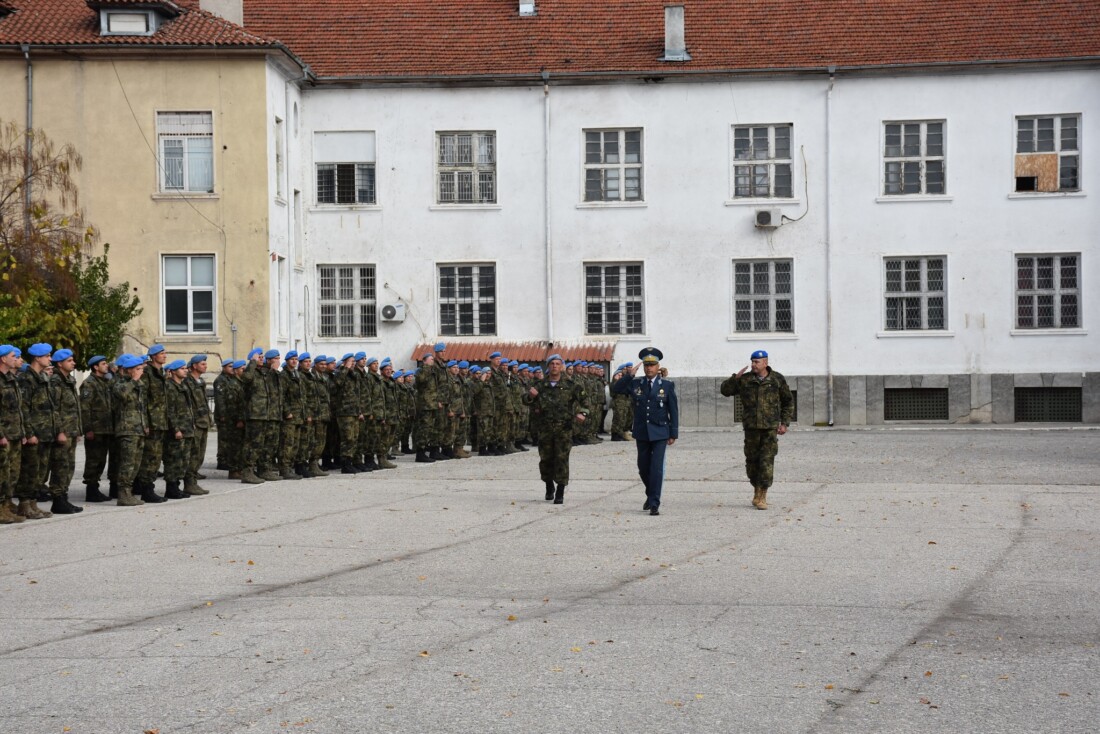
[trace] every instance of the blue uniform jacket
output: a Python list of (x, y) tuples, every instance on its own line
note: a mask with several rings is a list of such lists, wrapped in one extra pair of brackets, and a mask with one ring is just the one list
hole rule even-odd
[(678, 438), (678, 403), (673, 382), (656, 377), (651, 391), (647, 384), (647, 380), (644, 376), (632, 377), (625, 375), (612, 386), (612, 392), (630, 396), (634, 406), (632, 434), (636, 440), (656, 441)]

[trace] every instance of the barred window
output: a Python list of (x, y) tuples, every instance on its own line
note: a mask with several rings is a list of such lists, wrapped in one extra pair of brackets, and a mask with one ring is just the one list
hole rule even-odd
[(159, 177), (162, 191), (194, 193), (212, 193), (214, 189), (213, 150), (213, 121), (211, 112), (159, 112), (156, 117), (161, 173)]
[(1079, 304), (1080, 287), (1079, 278), (1080, 254), (1063, 254), (1059, 255), (1021, 255), (1016, 258), (1017, 271), (1016, 296), (1016, 327), (1020, 329), (1040, 329), (1077, 328), (1081, 326)]
[(496, 155), (495, 132), (489, 131), (474, 132), (437, 132), (437, 203), (442, 204), (494, 204), (497, 200), (496, 175)]
[(642, 163), (642, 129), (621, 129), (617, 130), (585, 130), (585, 202), (643, 201)]
[(735, 126), (733, 130), (734, 168), (734, 198), (792, 198), (792, 124), (781, 125)]
[(946, 298), (945, 257), (921, 257), (917, 258), (885, 258), (885, 327), (887, 331), (914, 330), (946, 330)]
[(789, 259), (776, 260), (734, 261), (734, 312), (735, 332), (741, 333), (756, 332), (793, 332), (793, 261)]
[(1079, 172), (1080, 152), (1079, 139), (1080, 115), (1075, 115), (1020, 117), (1016, 119), (1015, 191), (1020, 192), (1043, 192), (1076, 191), (1080, 189)]
[(945, 194), (945, 121), (940, 121), (884, 122), (884, 195), (894, 195)]
[(372, 205), (377, 203), (375, 145), (375, 133), (368, 131), (337, 131), (333, 132), (318, 132), (314, 134), (314, 158), (316, 170), (316, 202), (320, 205)]
[(497, 332), (496, 305), (495, 266), (490, 264), (467, 265), (459, 264), (439, 265), (440, 334), (446, 336), (471, 335), (493, 335)]
[(585, 264), (586, 292), (586, 334), (645, 334), (642, 263), (620, 264)]
[(372, 338), (377, 336), (377, 306), (375, 265), (320, 265), (318, 269), (319, 287), (318, 309), (319, 317), (318, 333), (321, 338)]

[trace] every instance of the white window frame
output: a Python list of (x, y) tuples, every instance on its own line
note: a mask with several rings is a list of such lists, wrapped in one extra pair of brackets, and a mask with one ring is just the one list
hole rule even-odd
[[(197, 335), (213, 337), (217, 336), (218, 320), (218, 297), (217, 288), (218, 272), (216, 255), (209, 253), (161, 253), (160, 260), (161, 281), (160, 286), (160, 325), (161, 333), (166, 336)], [(167, 291), (183, 291), (187, 293), (187, 330), (174, 329), (169, 331), (167, 320)], [(195, 316), (194, 294), (198, 292), (211, 292), (211, 328), (207, 330), (198, 330), (194, 328)], [(187, 284), (180, 286), (175, 285), (171, 286), (167, 285), (165, 267), (168, 258), (179, 258), (187, 260)], [(199, 286), (192, 284), (192, 261), (200, 258), (211, 260), (212, 284)]]
[[(377, 339), (378, 321), (378, 290), (377, 265), (368, 263), (329, 263), (317, 265), (317, 338), (326, 340)], [(334, 316), (331, 329), (325, 325), (325, 307), (332, 307)], [(348, 285), (343, 282), (346, 277), (352, 278)], [(325, 282), (330, 277), (334, 280), (330, 285)], [(350, 292), (342, 290), (346, 286), (351, 288)], [(344, 324), (349, 324), (351, 329), (345, 329)], [(373, 297), (368, 295), (373, 289)], [(326, 293), (331, 293), (331, 297), (326, 297)], [(369, 293), (364, 295), (365, 288)]]
[[(157, 147), (158, 153), (158, 192), (175, 196), (187, 196), (191, 195), (208, 196), (215, 193), (217, 179), (214, 152), (215, 148), (213, 114), (212, 110), (162, 110), (156, 112)], [(208, 188), (190, 188), (192, 175), (192, 145), (199, 140), (209, 141), (209, 152), (210, 184)], [(169, 115), (201, 115), (209, 117), (209, 132), (168, 132), (163, 129), (170, 126)], [(167, 180), (169, 173), (168, 155), (166, 151), (166, 144), (170, 141), (179, 142), (182, 152), (180, 167), (181, 187), (170, 187)], [(204, 127), (205, 120), (193, 123), (198, 127)]]
[[(790, 201), (794, 199), (794, 156), (793, 123), (771, 123), (769, 124), (734, 124), (730, 128), (731, 186), (731, 197), (733, 201), (740, 202), (766, 199), (771, 200)], [(782, 195), (776, 195), (777, 167), (786, 166), (789, 193)], [(777, 156), (777, 130), (787, 129), (787, 156)], [(738, 150), (739, 132), (746, 131), (749, 145), (748, 151), (749, 157), (738, 158)], [(759, 194), (753, 180), (762, 173), (751, 169), (762, 167), (766, 191)], [(739, 193), (739, 177), (748, 176), (748, 193)], [(765, 132), (764, 151), (759, 151), (757, 131)]]
[[(929, 119), (927, 120), (890, 120), (884, 121), (881, 128), (883, 135), (880, 149), (882, 158), (880, 191), (883, 199), (901, 199), (909, 197), (930, 197), (943, 198), (948, 196), (947, 177), (947, 148), (946, 144), (947, 128), (946, 119)], [(928, 163), (939, 163), (942, 180), (941, 190), (929, 192)], [(919, 148), (917, 153), (906, 153), (904, 149), (907, 132), (906, 126), (918, 126)], [(920, 191), (912, 192), (904, 191), (906, 171), (906, 166), (916, 165)], [(939, 153), (929, 153), (928, 125), (939, 125), (941, 138), (939, 149)], [(901, 139), (896, 154), (891, 155), (889, 147), (889, 127), (896, 125), (901, 126)], [(900, 164), (897, 183), (900, 188), (896, 191), (889, 190), (891, 176), (889, 170), (891, 164)]]
[[(584, 205), (636, 205), (645, 203), (645, 134), (643, 126), (615, 128), (586, 128), (582, 130), (581, 142), (582, 158), (581, 199)], [(589, 198), (588, 178), (592, 172), (601, 172), (605, 175), (600, 180), (601, 198)], [(589, 135), (600, 135), (598, 161), (589, 161)], [(627, 197), (627, 171), (637, 171), (637, 197)], [(614, 161), (608, 161), (607, 142), (605, 136), (610, 133), (617, 134), (617, 143)], [(607, 172), (615, 172), (618, 184), (617, 197), (608, 198)], [(637, 160), (629, 160), (631, 154), (627, 149), (627, 133), (637, 133)]]
[[(1083, 160), (1081, 140), (1082, 134), (1082, 114), (1076, 113), (1043, 115), (1019, 115), (1014, 118), (1013, 141), (1014, 156), (1031, 156), (1054, 155), (1058, 161), (1058, 188), (1053, 191), (1029, 190), (1019, 190), (1016, 186), (1017, 173), (1013, 168), (1013, 195), (1028, 196), (1082, 192), (1082, 176), (1081, 169)], [(1039, 126), (1041, 120), (1051, 120), (1053, 124), (1051, 130), (1053, 138), (1051, 150), (1039, 150)], [(1063, 166), (1065, 158), (1074, 158), (1076, 168), (1076, 187), (1062, 188)], [(1076, 129), (1075, 142), (1076, 147), (1063, 149), (1063, 122), (1070, 119), (1074, 120)], [(1021, 151), (1020, 124), (1025, 121), (1033, 122), (1032, 133), (1029, 141), (1034, 149)]]
[[(587, 261), (582, 263), (584, 303), (584, 333), (588, 335), (630, 337), (644, 336), (646, 332), (645, 271), (644, 261)], [(592, 304), (617, 305), (619, 330), (609, 330), (609, 313), (606, 307), (600, 309), (600, 317), (601, 329), (595, 330), (590, 329), (589, 308)], [(589, 293), (589, 268), (599, 268), (599, 295), (593, 295)], [(613, 268), (618, 279), (618, 294), (613, 296), (607, 295), (607, 277)], [(628, 268), (637, 268), (639, 281), (636, 294), (629, 293), (628, 276)], [(635, 305), (640, 309), (635, 321), (640, 322), (635, 329), (630, 329), (632, 318), (628, 313), (629, 305)]]
[[(1013, 290), (1013, 304), (1014, 310), (1013, 331), (1020, 333), (1034, 333), (1046, 331), (1062, 332), (1068, 330), (1079, 330), (1083, 328), (1082, 285), (1082, 252), (1060, 252), (1052, 253), (1030, 252), (1014, 253), (1014, 266), (1013, 275), (1015, 283)], [(1040, 288), (1038, 276), (1039, 258), (1053, 258), (1052, 267), (1051, 288)], [(1051, 324), (1039, 325), (1038, 309), (1041, 307), (1039, 301), (1042, 297), (1050, 297), (1053, 319)], [(1072, 296), (1076, 301), (1076, 323), (1063, 325), (1064, 296)], [(1020, 289), (1021, 260), (1026, 258), (1031, 260), (1032, 283), (1033, 287), (1029, 289)], [(1063, 286), (1063, 258), (1075, 258), (1074, 277), (1076, 285), (1072, 287)], [(1033, 325), (1025, 326), (1020, 324), (1020, 305), (1023, 298), (1031, 298)]]
[[(494, 336), (498, 334), (500, 326), (500, 317), (497, 276), (497, 263), (492, 261), (481, 262), (444, 262), (436, 264), (436, 281), (438, 289), (438, 330), (440, 336)], [(471, 296), (467, 297), (460, 296), (459, 272), (458, 268), (472, 268)], [(459, 305), (469, 305), (472, 319), (472, 331), (463, 334), (460, 330)], [(487, 296), (481, 293), (481, 274), (483, 268), (492, 268), (493, 275), (492, 294)], [(455, 268), (454, 296), (445, 296), (443, 280), (445, 268)], [(444, 331), (444, 306), (454, 306), (454, 332)], [(482, 325), (483, 305), (492, 304), (493, 323), (491, 329)]]
[[(731, 303), (732, 307), (732, 335), (767, 335), (794, 336), (796, 326), (795, 313), (794, 258), (779, 258), (737, 258), (732, 261)], [(778, 306), (781, 301), (788, 301), (790, 329), (781, 329), (777, 327)], [(748, 266), (748, 292), (738, 292), (738, 266)], [(739, 311), (738, 306), (742, 303), (747, 304), (750, 323), (748, 329), (739, 329)], [(758, 304), (767, 304), (767, 324), (765, 328), (757, 328)], [(787, 279), (785, 285), (777, 272), (777, 265), (785, 265)], [(765, 283), (760, 283), (757, 277), (760, 265), (766, 265)], [(784, 284), (788, 290), (782, 291)]]
[[(376, 208), (378, 200), (377, 161), (377, 136), (374, 130), (316, 130), (313, 136), (313, 181), (315, 206), (321, 209)], [(331, 201), (322, 201), (322, 171), (332, 171), (332, 182)], [(348, 183), (348, 174), (350, 174), (350, 200), (348, 196), (347, 186), (340, 187), (341, 180)]]
[(286, 177), (285, 162), (286, 147), (285, 124), (283, 119), (277, 116), (274, 118), (275, 172), (275, 177), (276, 181), (275, 192), (276, 199), (285, 203), (285, 181)]
[[(883, 333), (888, 335), (921, 333), (940, 334), (949, 333), (949, 321), (950, 313), (948, 295), (948, 259), (947, 255), (891, 255), (882, 257), (882, 292), (883, 296), (881, 301)], [(890, 312), (890, 303), (891, 299), (918, 300), (920, 310), (920, 326), (909, 326), (903, 310), (899, 325), (889, 326)], [(928, 283), (928, 263), (937, 260), (941, 263), (941, 288), (937, 290), (930, 289)], [(942, 326), (930, 326), (929, 302), (940, 298), (942, 302)], [(889, 291), (891, 263), (901, 262), (900, 278), (901, 290)], [(912, 272), (912, 262), (917, 262), (918, 290), (905, 290), (908, 273)], [(902, 303), (900, 307), (905, 310), (908, 304)]]
[[(498, 193), (497, 162), (498, 158), (497, 135), (496, 130), (442, 130), (435, 133), (435, 201), (437, 206), (458, 207), (496, 205), (499, 199)], [(464, 177), (468, 177), (469, 185), (463, 186)], [(469, 196), (463, 196), (463, 192), (468, 190)]]
[[(154, 34), (160, 25), (160, 17), (155, 11), (137, 8), (118, 10), (100, 9), (100, 36), (150, 36)], [(145, 21), (145, 30), (118, 30), (112, 29), (112, 18), (129, 16), (133, 20), (137, 20), (137, 16), (143, 16)]]

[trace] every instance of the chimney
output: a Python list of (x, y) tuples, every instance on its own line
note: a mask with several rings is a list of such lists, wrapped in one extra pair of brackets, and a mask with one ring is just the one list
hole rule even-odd
[(522, 17), (530, 17), (536, 15), (536, 4), (534, 0), (519, 0), (519, 15)]
[(243, 9), (243, 0), (200, 0), (199, 7), (203, 10), (218, 16), (226, 20), (239, 26), (244, 26)]
[(666, 61), (690, 61), (691, 57), (686, 50), (685, 33), (684, 6), (680, 5), (665, 6), (665, 55), (659, 60)]

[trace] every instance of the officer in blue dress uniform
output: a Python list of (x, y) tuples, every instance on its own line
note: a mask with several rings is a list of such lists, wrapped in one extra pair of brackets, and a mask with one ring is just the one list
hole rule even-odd
[(612, 392), (630, 396), (634, 406), (632, 434), (636, 442), (639, 473), (646, 489), (646, 500), (642, 511), (649, 510), (651, 515), (659, 515), (666, 448), (674, 444), (678, 437), (678, 403), (673, 382), (660, 378), (659, 371), (662, 351), (649, 346), (639, 353), (645, 377), (634, 377), (638, 367), (624, 368), (622, 377), (612, 386)]

